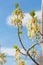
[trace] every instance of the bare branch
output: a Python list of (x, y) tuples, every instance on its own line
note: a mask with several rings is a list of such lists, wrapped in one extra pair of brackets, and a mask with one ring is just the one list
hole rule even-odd
[(33, 62), (37, 65), (39, 65), (36, 61), (36, 60), (32, 58), (32, 57), (25, 48), (23, 44), (19, 35), (19, 27), (18, 29), (18, 34), (19, 40), (24, 50), (28, 52), (26, 52), (27, 54), (27, 55), (21, 52), (21, 54), (26, 55), (24, 56), (29, 56)]
[(41, 44), (43, 43), (43, 41), (42, 41), (39, 43), (38, 42), (31, 46), (27, 51), (29, 51), (34, 47), (39, 44)]
[(36, 65), (40, 65), (35, 61), (37, 60), (33, 59), (31, 55), (29, 55), (31, 54), (27, 52), (27, 54)]
[(19, 33), (19, 27), (18, 30), (18, 34), (19, 40), (24, 50), (26, 51), (26, 50), (21, 40)]
[(21, 54), (27, 56), (27, 54), (25, 54), (20, 51)]
[(30, 47), (27, 51), (29, 51), (34, 47), (39, 44), (41, 43), (36, 42), (38, 43), (36, 43)]

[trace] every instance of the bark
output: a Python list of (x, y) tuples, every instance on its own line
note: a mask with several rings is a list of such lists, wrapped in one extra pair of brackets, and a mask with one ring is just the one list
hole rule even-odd
[(43, 0), (42, 1), (41, 11), (42, 13), (41, 24), (41, 32), (40, 30), (41, 34), (41, 39), (42, 43), (41, 46), (42, 56), (42, 60), (40, 64), (41, 65), (43, 65)]

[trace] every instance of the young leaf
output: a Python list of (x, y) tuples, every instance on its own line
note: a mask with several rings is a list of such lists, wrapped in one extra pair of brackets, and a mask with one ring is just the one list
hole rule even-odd
[(15, 3), (15, 7), (18, 8), (19, 4), (18, 6), (18, 3)]
[(14, 50), (15, 49), (18, 49), (17, 45), (13, 45)]
[(20, 36), (22, 33), (23, 32), (19, 32)]
[(35, 11), (33, 10), (29, 13), (33, 18), (35, 15)]

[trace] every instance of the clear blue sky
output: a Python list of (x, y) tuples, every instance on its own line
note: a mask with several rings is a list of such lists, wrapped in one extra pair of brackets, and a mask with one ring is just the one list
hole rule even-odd
[[(17, 29), (14, 28), (7, 25), (6, 23), (6, 20), (8, 16), (11, 15), (12, 12), (16, 8), (14, 7), (14, 3), (17, 2), (19, 5), (22, 11), (26, 13), (32, 10), (35, 10), (38, 11), (41, 10), (41, 0), (0, 0), (0, 41), (2, 44), (3, 47), (7, 47), (7, 48), (9, 47), (12, 48), (13, 45), (14, 45), (15, 42), (21, 48), (21, 46), (18, 39), (18, 36), (17, 36)], [(27, 31), (25, 31), (26, 29), (25, 27), (23, 28), (23, 41), (25, 43), (25, 46), (27, 49), (29, 46), (32, 43), (34, 42), (34, 40), (32, 41), (29, 40), (29, 38), (27, 37)], [(15, 65), (15, 63), (12, 57), (11, 57), (11, 60), (10, 57), (7, 58), (7, 60), (10, 60), (10, 61), (7, 61), (7, 63), (5, 65), (11, 65), (12, 62), (12, 65)], [(32, 65), (29, 63), (29, 65)], [(11, 62), (11, 61), (13, 61)], [(27, 61), (28, 62), (28, 61)], [(28, 64), (27, 65), (28, 65)]]

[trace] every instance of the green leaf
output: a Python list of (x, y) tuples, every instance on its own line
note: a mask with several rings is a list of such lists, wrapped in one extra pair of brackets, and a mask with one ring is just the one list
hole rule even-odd
[(18, 3), (15, 3), (15, 7), (18, 8), (19, 4), (18, 6)]
[(35, 11), (33, 10), (29, 13), (33, 18), (35, 15)]
[(22, 33), (23, 32), (19, 32), (20, 36)]
[(13, 46), (14, 49), (18, 49), (17, 45), (16, 44), (14, 45)]

